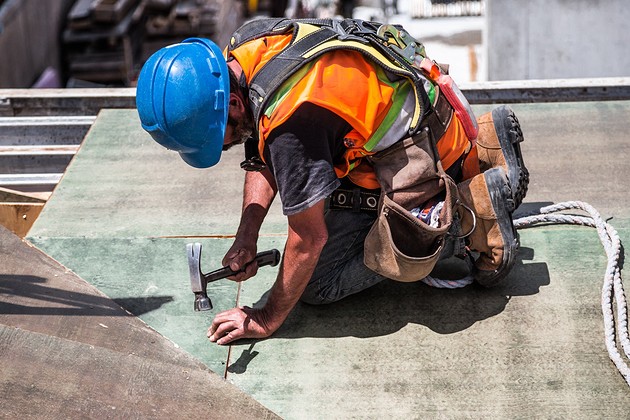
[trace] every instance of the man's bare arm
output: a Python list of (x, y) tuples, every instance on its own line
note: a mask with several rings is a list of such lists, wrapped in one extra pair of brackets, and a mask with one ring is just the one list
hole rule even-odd
[[(269, 169), (258, 172), (247, 172), (245, 178), (241, 219), (234, 243), (223, 259), (223, 265), (229, 265), (234, 271), (238, 271), (254, 259), (257, 251), (256, 245), (259, 235), (259, 231), (277, 192), (277, 188)], [(255, 275), (258, 267), (254, 264), (250, 264), (245, 271), (230, 278), (236, 281), (243, 281)]]
[(210, 340), (219, 344), (227, 344), (235, 340), (243, 338), (260, 338), (269, 336), (281, 326), (299, 299), (312, 276), (322, 250), (327, 240), (327, 232), (324, 217), (324, 200), (314, 206), (298, 214), (289, 216), (289, 225), (288, 236), (283, 257), (278, 276), (272, 288), (264, 308), (256, 309), (246, 307), (236, 308), (217, 314), (208, 332)]

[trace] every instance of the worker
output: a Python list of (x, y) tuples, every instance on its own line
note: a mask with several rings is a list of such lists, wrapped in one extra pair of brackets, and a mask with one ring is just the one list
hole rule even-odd
[[(245, 178), (242, 213), (235, 240), (222, 261), (238, 273), (230, 279), (239, 282), (255, 276), (258, 232), (277, 193), (288, 221), (288, 234), (278, 275), (262, 308), (238, 307), (217, 314), (208, 331), (210, 341), (223, 345), (238, 339), (267, 337), (279, 328), (299, 300), (312, 304), (331, 303), (387, 279), (416, 282), (431, 272), (438, 259), (455, 255), (470, 259), (475, 282), (489, 287), (502, 282), (511, 270), (518, 247), (518, 237), (512, 223), (512, 213), (526, 195), (527, 175), (518, 143), (523, 140), (518, 121), (509, 107), (498, 108), (476, 120), (462, 94), (452, 87), (445, 68), (427, 58), (423, 47), (399, 26), (381, 26), (357, 20), (320, 20), (258, 19), (237, 29), (224, 53), (212, 40), (193, 38), (157, 51), (144, 65), (139, 78), (136, 101), (142, 125), (162, 146), (178, 151), (185, 162), (196, 167), (210, 167), (218, 163), (222, 151), (246, 142)], [(388, 59), (389, 51), (414, 53), (403, 59)]]

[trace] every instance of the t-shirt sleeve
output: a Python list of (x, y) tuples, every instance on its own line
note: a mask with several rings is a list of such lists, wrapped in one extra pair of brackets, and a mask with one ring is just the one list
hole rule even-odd
[(306, 210), (332, 193), (340, 184), (333, 167), (334, 159), (342, 153), (344, 136), (351, 130), (351, 126), (342, 118), (330, 111), (306, 102), (300, 106), (286, 122), (272, 131), (266, 142), (264, 152), (265, 160), (274, 176), (282, 204), (284, 215), (291, 215)]

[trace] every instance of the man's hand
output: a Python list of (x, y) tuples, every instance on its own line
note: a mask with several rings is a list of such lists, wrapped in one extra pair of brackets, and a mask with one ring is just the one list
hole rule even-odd
[(211, 326), (208, 331), (207, 335), (211, 342), (215, 342), (220, 345), (224, 345), (239, 339), (250, 338), (262, 338), (270, 336), (279, 326), (273, 327), (269, 326), (263, 309), (254, 309), (246, 306), (244, 307), (234, 308), (220, 313), (216, 315)]
[(257, 250), (256, 243), (246, 243), (236, 240), (223, 259), (223, 265), (228, 266), (234, 271), (240, 271), (235, 275), (228, 278), (238, 282), (244, 281), (256, 275), (258, 268), (258, 264), (255, 260)]

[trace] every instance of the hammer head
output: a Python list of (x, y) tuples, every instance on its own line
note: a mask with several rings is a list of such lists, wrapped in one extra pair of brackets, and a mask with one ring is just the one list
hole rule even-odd
[(188, 258), (190, 277), (192, 291), (195, 295), (194, 307), (195, 311), (204, 311), (212, 309), (212, 304), (207, 294), (207, 282), (201, 270), (201, 253), (202, 245), (199, 243), (190, 243), (186, 245)]

